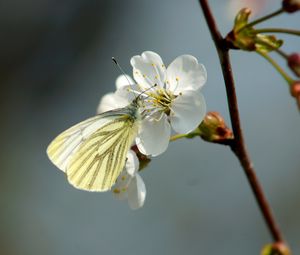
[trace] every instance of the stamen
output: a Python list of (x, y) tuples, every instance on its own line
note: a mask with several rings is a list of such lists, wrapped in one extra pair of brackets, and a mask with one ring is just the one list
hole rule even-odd
[(153, 84), (152, 88), (151, 86), (150, 89), (153, 90), (154, 86), (157, 86), (157, 83), (151, 80), (150, 77), (149, 77), (145, 75), (146, 76), (142, 76), (148, 81), (149, 84)]
[(154, 63), (151, 64), (154, 69), (155, 73), (156, 73), (155, 78), (156, 79), (160, 80), (157, 78), (160, 77), (160, 73), (159, 72), (156, 64)]
[(177, 82), (175, 87), (173, 91), (177, 91), (176, 90), (179, 84), (179, 77), (177, 77), (175, 78), (176, 82)]
[(162, 91), (165, 96), (171, 101), (171, 97), (170, 96), (164, 88)]

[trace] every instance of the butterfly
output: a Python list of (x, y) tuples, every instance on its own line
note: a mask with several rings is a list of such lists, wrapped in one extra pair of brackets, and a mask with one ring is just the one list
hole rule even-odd
[(47, 153), (50, 160), (60, 169), (66, 173), (69, 183), (79, 189), (90, 191), (105, 191), (110, 189), (115, 183), (117, 178), (124, 168), (127, 154), (134, 140), (137, 135), (141, 120), (141, 114), (139, 110), (141, 106), (141, 99), (137, 96), (128, 106), (99, 114), (75, 125), (58, 135), (50, 144), (47, 149)]

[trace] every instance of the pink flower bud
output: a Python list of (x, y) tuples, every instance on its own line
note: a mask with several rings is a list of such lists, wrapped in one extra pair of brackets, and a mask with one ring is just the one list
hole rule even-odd
[(294, 97), (300, 96), (300, 81), (296, 81), (291, 85), (290, 89), (291, 95)]
[(287, 12), (292, 13), (297, 11), (300, 10), (300, 0), (283, 0), (282, 5), (283, 10)]
[(208, 112), (205, 117), (201, 124), (199, 125), (200, 135), (203, 139), (210, 142), (221, 143), (233, 139), (233, 135), (232, 131), (228, 128), (222, 116), (217, 112)]
[(291, 95), (295, 98), (299, 109), (300, 111), (300, 81), (296, 81), (291, 85), (290, 90)]
[(300, 77), (300, 54), (298, 53), (295, 53), (291, 54), (288, 58), (288, 65), (292, 71), (293, 71), (296, 76)]

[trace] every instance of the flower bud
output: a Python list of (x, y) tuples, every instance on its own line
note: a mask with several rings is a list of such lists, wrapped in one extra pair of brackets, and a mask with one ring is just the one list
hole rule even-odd
[(298, 53), (295, 53), (291, 54), (288, 58), (288, 65), (292, 71), (293, 71), (296, 76), (300, 77), (300, 54)]
[(295, 81), (290, 87), (290, 92), (293, 97), (295, 97), (296, 101), (298, 105), (299, 111), (300, 109), (300, 81)]
[(292, 13), (297, 11), (300, 10), (300, 0), (283, 0), (282, 5), (283, 10), (289, 13)]
[(226, 40), (228, 44), (230, 47), (238, 49), (242, 49), (248, 51), (254, 51), (255, 49), (255, 40), (254, 42), (255, 35), (253, 32), (253, 28), (251, 27), (245, 29), (246, 25), (248, 24), (248, 20), (251, 13), (251, 10), (248, 8), (242, 8), (238, 13), (235, 18), (233, 30), (226, 36)]
[(200, 136), (205, 140), (210, 142), (223, 143), (228, 140), (229, 140), (233, 139), (233, 135), (232, 131), (228, 128), (224, 120), (221, 115), (217, 112), (208, 112), (205, 117), (201, 124), (199, 126)]
[(247, 51), (257, 51), (267, 53), (275, 50), (280, 48), (284, 41), (278, 39), (273, 35), (267, 35), (257, 32), (248, 22), (251, 11), (249, 8), (244, 8), (240, 10), (235, 19), (234, 26), (231, 32), (226, 36), (225, 40), (229, 48), (241, 49)]
[(291, 85), (290, 90), (291, 94), (293, 97), (297, 97), (300, 96), (300, 81), (296, 81)]
[(291, 255), (290, 250), (287, 245), (281, 242), (276, 243), (265, 245), (261, 252), (261, 255)]

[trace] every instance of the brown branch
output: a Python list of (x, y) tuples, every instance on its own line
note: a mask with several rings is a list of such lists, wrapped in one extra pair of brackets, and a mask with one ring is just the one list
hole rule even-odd
[(283, 239), (280, 231), (272, 214), (271, 209), (263, 192), (263, 190), (256, 176), (254, 169), (247, 151), (240, 122), (238, 106), (234, 82), (230, 60), (228, 44), (219, 31), (212, 13), (208, 4), (207, 0), (199, 0), (201, 6), (208, 26), (219, 56), (221, 66), (226, 88), (227, 98), (231, 121), (234, 135), (234, 139), (230, 145), (232, 150), (239, 160), (243, 168), (251, 187), (257, 202), (274, 241), (282, 243)]

